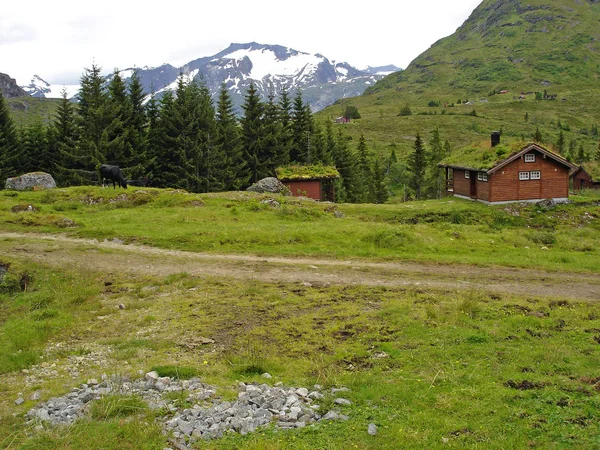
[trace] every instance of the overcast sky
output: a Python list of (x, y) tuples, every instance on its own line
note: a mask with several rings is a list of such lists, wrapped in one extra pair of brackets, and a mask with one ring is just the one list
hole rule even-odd
[(311, 0), (287, 2), (273, 0), (185, 1), (170, 1), (106, 0), (99, 2), (80, 0), (29, 0), (22, 3), (18, 1), (3, 2), (0, 12), (0, 70), (25, 85), (35, 73), (52, 84), (66, 84), (77, 83), (84, 69), (95, 62), (106, 73), (118, 68), (158, 66), (164, 63), (180, 66), (192, 60), (217, 53), (233, 42), (241, 43), (252, 42), (283, 45), (304, 52), (319, 53), (332, 60), (347, 62), (359, 68), (391, 64), (404, 68), (417, 56), (439, 39), (453, 33), (482, 0), (341, 1)]

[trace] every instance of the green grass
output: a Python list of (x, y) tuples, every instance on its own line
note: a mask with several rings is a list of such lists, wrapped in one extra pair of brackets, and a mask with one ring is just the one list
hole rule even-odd
[[(571, 196), (573, 203), (546, 210), (534, 205), (512, 205), (490, 206), (455, 198), (385, 205), (337, 205), (345, 217), (336, 219), (329, 205), (290, 197), (277, 197), (282, 206), (276, 209), (260, 201), (269, 196), (247, 193), (206, 194), (201, 196), (178, 191), (153, 189), (114, 190), (88, 187), (47, 191), (0, 194), (0, 230), (57, 233), (100, 240), (120, 240), (126, 243), (143, 244), (172, 249), (217, 253), (229, 253), (381, 260), (407, 260), (450, 264), (454, 263), (539, 268), (553, 270), (600, 271), (600, 257), (597, 243), (600, 236), (600, 193), (594, 192)], [(12, 205), (33, 204), (40, 211), (11, 213)], [(65, 220), (74, 222), (74, 226), (64, 227)]]
[[(351, 419), (290, 432), (265, 430), (246, 436), (235, 435), (201, 444), (201, 448), (444, 448), (448, 446), (466, 448), (522, 448), (532, 444), (539, 448), (593, 448), (600, 445), (595, 425), (599, 419), (600, 372), (597, 363), (600, 352), (600, 306), (596, 303), (492, 295), (476, 291), (461, 293), (452, 290), (369, 288), (359, 286), (321, 287), (187, 278), (187, 283), (174, 284), (169, 280), (141, 280), (120, 275), (111, 287), (130, 286), (129, 296), (133, 296), (137, 286), (152, 284), (158, 289), (145, 299), (145, 308), (111, 315), (101, 308), (94, 313), (108, 316), (100, 323), (91, 317), (85, 303), (77, 305), (57, 299), (53, 307), (73, 320), (68, 327), (49, 332), (48, 339), (77, 343), (72, 352), (85, 358), (84, 342), (104, 342), (113, 347), (117, 341), (128, 342), (138, 333), (136, 318), (153, 314), (161, 325), (152, 331), (154, 341), (172, 340), (174, 335), (213, 337), (217, 347), (155, 346), (129, 360), (125, 367), (120, 359), (110, 359), (109, 366), (82, 373), (83, 380), (100, 370), (112, 373), (156, 369), (163, 375), (191, 372), (226, 394), (239, 380), (264, 382), (260, 375), (264, 369), (288, 386), (347, 386), (352, 390), (343, 395), (354, 403), (341, 409)], [(9, 411), (17, 412), (16, 419), (0, 422), (0, 442), (7, 448), (78, 448), (86, 441), (98, 443), (101, 448), (162, 448), (167, 445), (149, 410), (136, 397), (110, 396), (93, 405), (89, 417), (72, 427), (26, 431), (20, 415), (35, 403), (27, 402), (23, 409), (3, 408), (2, 417)], [(58, 378), (59, 383), (42, 382), (46, 396), (60, 395), (76, 381)], [(15, 396), (23, 374), (9, 373), (14, 384), (0, 384), (0, 397), (10, 399)], [(54, 274), (60, 281), (57, 286), (67, 288), (70, 276), (41, 267), (34, 268), (37, 275)], [(37, 283), (34, 291), (21, 294), (24, 301), (49, 289), (48, 285)], [(374, 438), (366, 433), (368, 423), (376, 423), (380, 432)], [(68, 362), (67, 353), (52, 359), (60, 367)], [(241, 364), (258, 365), (260, 370), (244, 370)], [(92, 284), (102, 285), (101, 280), (92, 280)], [(2, 345), (0, 355), (8, 352)]]
[[(0, 447), (81, 449), (91, 442), (98, 448), (164, 448), (170, 445), (155, 421), (157, 415), (135, 397), (108, 397), (93, 405), (88, 415), (72, 427), (35, 429), (25, 423), (24, 414), (37, 403), (29, 399), (33, 390), (40, 390), (45, 401), (102, 374), (132, 376), (155, 369), (162, 376), (200, 377), (203, 383), (215, 385), (219, 396), (234, 401), (238, 381), (280, 383), (291, 386), (349, 387), (352, 405), (340, 408), (351, 419), (288, 432), (266, 429), (246, 436), (230, 435), (197, 447), (221, 449), (346, 448), (594, 448), (600, 446), (598, 435), (600, 374), (600, 303), (451, 289), (307, 285), (296, 283), (200, 278), (184, 272), (162, 277), (67, 266), (52, 269), (28, 257), (28, 239), (4, 238), (1, 263), (10, 268), (0, 293)], [(337, 205), (346, 217), (335, 219), (328, 205), (281, 196), (279, 209), (260, 203), (265, 196), (242, 193), (199, 195), (169, 190), (144, 189), (112, 190), (85, 187), (36, 192), (0, 193), (0, 230), (23, 233), (29, 231), (194, 251), (377, 260), (412, 260), (444, 264), (460, 263), (598, 272), (599, 193), (573, 197), (573, 203), (546, 209), (533, 205), (507, 205), (495, 207), (454, 199), (386, 205)], [(120, 248), (98, 248), (91, 244), (72, 249), (94, 257), (90, 250), (118, 253)], [(39, 209), (33, 213), (11, 213), (12, 205), (33, 203)], [(48, 241), (40, 251), (50, 256), (61, 250), (60, 241)], [(34, 384), (25, 383), (44, 364), (57, 374), (35, 378)], [(77, 226), (63, 229), (56, 222), (66, 216)], [(185, 395), (172, 395), (181, 407), (191, 406)], [(377, 436), (367, 435), (368, 423), (377, 424)], [(25, 274), (30, 278), (25, 290), (16, 281)], [(20, 392), (27, 401), (19, 407), (13, 404)], [(76, 360), (79, 374), (68, 372)], [(274, 379), (264, 380), (263, 373), (268, 371)]]

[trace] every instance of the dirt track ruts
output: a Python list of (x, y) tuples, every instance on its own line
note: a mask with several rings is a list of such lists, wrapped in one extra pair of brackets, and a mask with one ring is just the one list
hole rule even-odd
[(63, 267), (71, 266), (106, 272), (124, 272), (160, 276), (184, 272), (193, 276), (228, 277), (239, 279), (251, 279), (267, 282), (303, 282), (342, 285), (399, 286), (467, 290), (482, 290), (492, 293), (514, 294), (537, 297), (555, 297), (579, 300), (600, 300), (600, 274), (544, 271), (540, 270), (499, 267), (483, 267), (455, 264), (450, 265), (407, 262), (373, 262), (362, 260), (341, 260), (304, 257), (300, 258), (268, 257), (247, 255), (200, 253), (169, 250), (145, 246), (127, 245), (113, 242), (74, 238), (58, 235), (27, 233), (0, 232), (0, 255), (21, 259), (32, 259), (44, 265)]

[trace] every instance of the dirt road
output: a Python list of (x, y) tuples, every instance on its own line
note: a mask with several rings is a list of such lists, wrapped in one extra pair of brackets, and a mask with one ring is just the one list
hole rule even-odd
[(495, 293), (567, 298), (577, 300), (600, 300), (600, 274), (583, 274), (497, 267), (479, 267), (467, 265), (441, 265), (406, 262), (377, 262), (306, 258), (261, 257), (249, 255), (215, 254), (167, 250), (158, 248), (40, 234), (0, 232), (0, 257), (6, 256), (26, 260), (34, 260), (45, 265), (59, 267), (84, 267), (89, 270), (125, 272), (161, 276), (185, 272), (193, 276), (199, 276), (250, 279), (267, 282), (296, 282), (340, 285), (355, 284), (396, 287), (400, 286), (468, 290), (482, 290)]

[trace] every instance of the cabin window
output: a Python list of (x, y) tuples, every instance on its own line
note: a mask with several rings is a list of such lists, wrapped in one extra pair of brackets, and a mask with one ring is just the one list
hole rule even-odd
[(519, 180), (529, 180), (530, 178), (530, 172), (519, 172)]
[(531, 171), (530, 174), (530, 178), (533, 180), (537, 180), (541, 179), (541, 172), (539, 171)]
[(482, 172), (478, 172), (478, 180), (481, 181), (483, 180), (483, 174)]
[(483, 173), (482, 176), (482, 181), (487, 182), (488, 180), (488, 175), (487, 173)]
[(465, 171), (465, 178), (468, 179), (470, 178), (470, 173), (469, 171)]
[(535, 162), (535, 154), (533, 153), (528, 153), (530, 154), (525, 154), (524, 160), (526, 161), (524, 162)]

